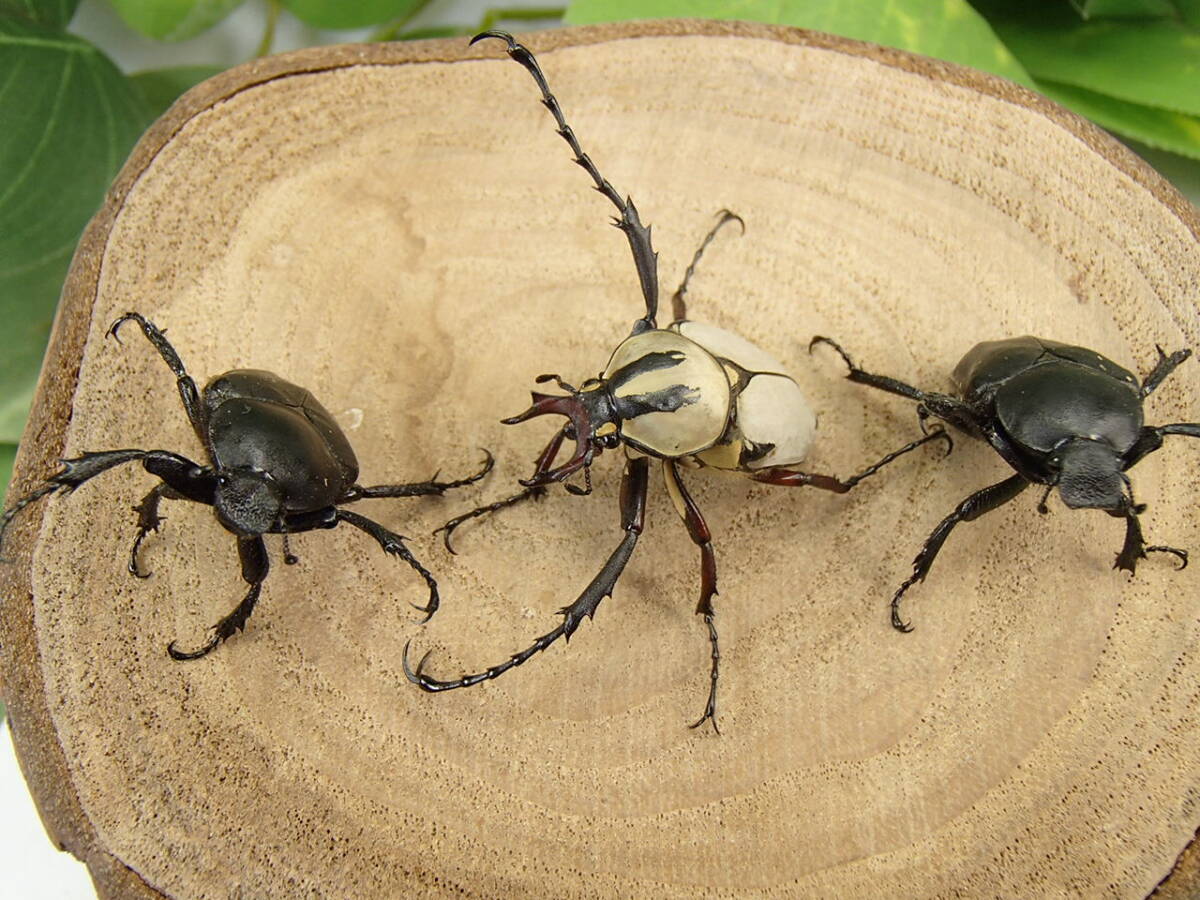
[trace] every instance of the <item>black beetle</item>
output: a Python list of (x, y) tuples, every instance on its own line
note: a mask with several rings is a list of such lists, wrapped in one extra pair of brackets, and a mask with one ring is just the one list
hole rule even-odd
[(899, 602), (908, 588), (925, 577), (951, 530), (960, 522), (974, 520), (1013, 499), (1031, 483), (1047, 486), (1037, 510), (1047, 513), (1046, 499), (1055, 487), (1068, 508), (1095, 508), (1126, 521), (1126, 535), (1114, 567), (1134, 573), (1137, 561), (1151, 551), (1173, 553), (1185, 568), (1189, 559), (1185, 550), (1166, 546), (1146, 546), (1138, 518), (1146, 506), (1135, 503), (1127, 470), (1162, 446), (1164, 436), (1172, 434), (1200, 437), (1200, 424), (1180, 423), (1154, 427), (1144, 425), (1143, 401), (1192, 353), (1187, 348), (1167, 355), (1159, 347), (1157, 363), (1143, 381), (1094, 350), (1031, 336), (979, 343), (962, 358), (951, 375), (956, 395), (922, 391), (894, 378), (869, 373), (857, 367), (846, 352), (830, 338), (815, 336), (809, 347), (827, 343), (837, 351), (849, 368), (848, 379), (917, 401), (921, 423), (932, 415), (991, 445), (1017, 474), (969, 495), (933, 530), (913, 562), (913, 573), (899, 588), (891, 601), (891, 624), (900, 631), (912, 630), (899, 616)]
[[(691, 727), (711, 720), (714, 730), (720, 655), (713, 600), (717, 592), (717, 565), (710, 532), (701, 511), (684, 485), (680, 467), (704, 467), (740, 474), (766, 484), (813, 487), (843, 493), (897, 457), (943, 434), (929, 433), (846, 480), (799, 470), (816, 431), (816, 416), (784, 367), (745, 338), (686, 318), (686, 287), (706, 247), (725, 223), (742, 220), (726, 210), (700, 244), (673, 298), (673, 322), (659, 329), (657, 255), (632, 200), (619, 194), (582, 150), (532, 53), (504, 32), (484, 32), (471, 42), (493, 37), (505, 42), (508, 55), (530, 73), (574, 158), (619, 213), (614, 222), (630, 242), (646, 311), (612, 353), (604, 372), (576, 388), (554, 375), (538, 376), (537, 383), (556, 382), (568, 395), (533, 394), (533, 404), (526, 412), (502, 421), (510, 425), (550, 413), (568, 418), (539, 456), (533, 476), (522, 481), (524, 491), (457, 517), (443, 526), (447, 548), (452, 530), (464, 521), (539, 495), (550, 484), (563, 483), (572, 494), (590, 493), (590, 465), (602, 451), (624, 447), (626, 462), (620, 493), (622, 541), (576, 601), (560, 611), (564, 621), (523, 650), (484, 671), (444, 682), (423, 672), (428, 653), (412, 670), (406, 644), (403, 665), (407, 677), (426, 691), (438, 692), (471, 686), (501, 675), (562, 638), (567, 639), (614, 589), (643, 530), (650, 464), (660, 463), (669, 495), (700, 555), (700, 597), (695, 611), (703, 617), (710, 643), (709, 689), (704, 713)], [(554, 466), (564, 440), (574, 441), (576, 450), (564, 464)], [(565, 480), (582, 469), (583, 488)]]
[(217, 376), (200, 392), (162, 331), (138, 313), (129, 312), (117, 319), (107, 333), (119, 341), (118, 330), (126, 321), (135, 320), (176, 377), (184, 409), (212, 465), (204, 466), (166, 450), (123, 449), (88, 453), (62, 461), (64, 469), (46, 478), (43, 485), (18, 501), (0, 516), (0, 544), (8, 524), (21, 509), (45, 495), (74, 489), (110, 468), (136, 460), (161, 480), (134, 509), (138, 516), (138, 530), (127, 561), (130, 574), (144, 578), (136, 557), (144, 537), (164, 520), (157, 514), (161, 499), (189, 500), (212, 506), (219, 522), (237, 537), (242, 576), (251, 589), (237, 607), (214, 626), (212, 639), (195, 651), (179, 651), (172, 641), (167, 652), (176, 660), (197, 659), (246, 626), (270, 567), (263, 534), (283, 534), (286, 563), (297, 562), (287, 549), (286, 535), (348, 523), (372, 536), (386, 553), (400, 557), (422, 576), (429, 588), (429, 604), (416, 607), (430, 618), (439, 604), (436, 581), (404, 545), (403, 538), (366, 517), (337, 507), (361, 499), (439, 494), (478, 481), (493, 467), (490, 452), (481, 470), (470, 477), (451, 482), (427, 481), (418, 483), (367, 487), (357, 486), (358, 464), (354, 451), (332, 416), (308, 391), (264, 370), (238, 369)]

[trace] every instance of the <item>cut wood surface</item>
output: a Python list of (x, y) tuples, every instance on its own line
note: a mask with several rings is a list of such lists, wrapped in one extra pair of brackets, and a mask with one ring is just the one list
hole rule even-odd
[[(506, 428), (497, 420), (524, 410), (537, 373), (593, 377), (643, 309), (633, 264), (608, 204), (569, 157), (528, 75), (490, 42), (320, 48), (245, 65), (191, 91), (140, 143), (75, 258), (11, 496), (27, 491), (64, 456), (119, 447), (165, 448), (202, 460), (166, 367), (133, 327), (106, 341), (114, 318), (135, 309), (163, 326), (198, 382), (235, 367), (266, 368), (311, 389), (349, 433), (367, 484), (473, 471), (485, 446), (500, 462), (481, 486), (442, 497), (359, 504), (401, 534), (441, 581), (443, 609), (422, 627), (423, 585), (410, 569), (349, 528), (293, 537), (300, 565), (275, 564), (247, 630), (198, 662), (171, 661), (166, 643), (197, 644), (243, 594), (233, 539), (201, 505), (168, 502), (164, 527), (145, 542), (146, 581), (126, 573), (136, 504), (155, 481), (132, 465), (24, 511), (6, 545), (0, 663), (18, 752), (53, 839), (88, 862), (102, 897), (688, 896), (965, 897), (1113, 896), (1188, 895), (1199, 883), (1184, 851), (1200, 824), (1200, 569), (1153, 557), (1132, 578), (1111, 568), (1124, 525), (1096, 511), (1037, 510), (1035, 492), (956, 532), (906, 607), (914, 633), (889, 627), (887, 603), (928, 531), (966, 495), (1010, 471), (990, 448), (962, 437), (950, 458), (924, 447), (844, 497), (698, 472), (687, 480), (715, 535), (722, 662), (720, 734), (686, 727), (703, 709), (710, 646), (696, 606), (698, 554), (655, 478), (646, 532), (616, 593), (573, 638), (489, 684), (433, 697), (406, 682), (400, 662), (407, 640), (440, 678), (495, 665), (551, 628), (619, 540), (617, 453), (597, 460), (592, 497), (551, 496), (460, 529), (453, 558), (429, 532), (452, 515), (511, 492), (555, 427), (543, 420)], [(528, 37), (586, 151), (653, 228), (665, 298), (722, 207), (746, 219), (713, 242), (691, 287), (691, 316), (740, 332), (786, 363), (819, 410), (821, 429), (809, 468), (846, 475), (918, 434), (913, 404), (850, 384), (833, 353), (806, 351), (812, 334), (836, 337), (864, 367), (942, 391), (959, 357), (978, 341), (1030, 333), (1092, 347), (1144, 375), (1162, 348), (1200, 347), (1200, 224), (1188, 203), (1113, 139), (1016, 85), (959, 67), (822, 35), (735, 23), (663, 22), (543, 33)], [(1177, 437), (1131, 472), (1149, 540), (1200, 550), (1200, 446)], [(1149, 423), (1200, 420), (1200, 364), (1189, 360), (1147, 402)]]

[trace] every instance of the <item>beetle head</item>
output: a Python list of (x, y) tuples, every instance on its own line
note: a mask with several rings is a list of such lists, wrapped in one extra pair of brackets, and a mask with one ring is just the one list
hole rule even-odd
[(541, 415), (554, 414), (566, 416), (569, 420), (564, 429), (564, 436), (576, 442), (575, 452), (565, 463), (531, 479), (520, 481), (527, 487), (536, 487), (563, 481), (578, 470), (589, 466), (596, 455), (619, 445), (619, 420), (604, 381), (589, 379), (578, 391), (555, 376), (538, 376), (538, 382), (554, 380), (571, 392), (567, 395), (549, 395), (533, 391), (531, 408), (518, 415), (502, 420), (503, 424), (515, 424)]
[(1069, 508), (1093, 508), (1109, 510), (1123, 509), (1126, 504), (1121, 456), (1108, 442), (1078, 438), (1065, 443), (1054, 455), (1059, 468), (1058, 487), (1062, 500)]
[(262, 471), (246, 468), (222, 469), (218, 476), (213, 505), (220, 521), (228, 529), (239, 535), (258, 535), (268, 532), (278, 521), (282, 513), (284, 500), (282, 487), (268, 474)]

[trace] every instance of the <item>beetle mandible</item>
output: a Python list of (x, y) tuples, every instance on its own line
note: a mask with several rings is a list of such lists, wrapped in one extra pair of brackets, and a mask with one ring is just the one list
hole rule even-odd
[(185, 660), (203, 657), (247, 624), (270, 568), (263, 534), (283, 534), (286, 563), (297, 561), (287, 548), (287, 535), (349, 523), (374, 538), (386, 553), (401, 558), (425, 580), (429, 591), (428, 604), (416, 607), (430, 618), (440, 605), (436, 580), (405, 546), (403, 538), (361, 514), (342, 509), (339, 505), (364, 499), (438, 494), (479, 481), (491, 468), (494, 460), (488, 451), (482, 469), (469, 477), (449, 482), (430, 481), (362, 487), (356, 483), (359, 469), (354, 450), (335, 420), (310, 392), (267, 371), (241, 368), (214, 377), (200, 393), (162, 330), (138, 313), (129, 312), (117, 319), (107, 333), (119, 342), (118, 330), (127, 321), (135, 321), (174, 374), (184, 410), (210, 461), (206, 467), (170, 451), (131, 449), (90, 452), (62, 462), (63, 468), (0, 515), (0, 544), (12, 517), (32, 502), (57, 492), (70, 492), (97, 475), (124, 463), (140, 461), (146, 470), (161, 480), (134, 509), (139, 523), (128, 561), (128, 572), (141, 579), (150, 576), (139, 567), (138, 551), (148, 532), (157, 531), (163, 520), (158, 511), (161, 499), (188, 500), (212, 506), (220, 524), (236, 536), (242, 575), (250, 590), (233, 611), (217, 622), (208, 641), (197, 649), (183, 652), (172, 641), (167, 650), (172, 659)]
[(912, 630), (899, 614), (900, 599), (913, 584), (924, 580), (947, 537), (958, 523), (974, 520), (1012, 500), (1032, 483), (1046, 486), (1037, 510), (1047, 514), (1046, 500), (1055, 487), (1067, 508), (1097, 508), (1126, 521), (1126, 538), (1113, 566), (1134, 573), (1138, 560), (1153, 551), (1174, 554), (1185, 568), (1189, 557), (1184, 550), (1162, 545), (1146, 546), (1138, 517), (1146, 507), (1134, 501), (1131, 482), (1125, 472), (1147, 455), (1161, 448), (1165, 435), (1200, 437), (1200, 424), (1179, 423), (1153, 427), (1144, 425), (1144, 400), (1192, 353), (1188, 348), (1167, 355), (1159, 346), (1157, 362), (1141, 382), (1130, 372), (1094, 350), (1030, 336), (979, 343), (964, 356), (952, 373), (953, 395), (923, 391), (891, 377), (872, 374), (859, 368), (835, 341), (819, 335), (809, 345), (829, 344), (849, 367), (848, 379), (917, 401), (920, 420), (936, 417), (987, 443), (1016, 471), (1011, 477), (971, 494), (934, 528), (914, 560), (912, 575), (902, 583), (891, 601), (891, 624), (900, 631)]
[[(451, 532), (464, 521), (525, 500), (582, 470), (586, 487), (565, 484), (570, 493), (590, 493), (589, 467), (602, 450), (624, 447), (626, 460), (620, 494), (621, 541), (599, 572), (573, 603), (562, 610), (563, 622), (500, 665), (446, 682), (423, 673), (428, 652), (413, 671), (405, 648), (403, 667), (409, 679), (427, 691), (436, 692), (470, 686), (503, 674), (561, 638), (569, 638), (586, 617), (593, 617), (602, 598), (611, 595), (643, 530), (650, 462), (658, 460), (668, 492), (700, 554), (700, 594), (697, 609), (707, 627), (711, 650), (708, 696), (703, 714), (691, 727), (711, 720), (714, 730), (720, 654), (713, 599), (717, 591), (716, 563), (709, 527), (681, 478), (680, 466), (713, 468), (744, 475), (763, 483), (791, 486), (809, 485), (842, 494), (895, 458), (943, 434), (934, 430), (844, 481), (829, 475), (808, 473), (792, 468), (806, 457), (815, 433), (817, 418), (795, 382), (774, 358), (742, 337), (686, 318), (686, 287), (707, 245), (725, 223), (742, 220), (726, 210), (699, 246), (673, 299), (674, 319), (666, 329), (657, 326), (658, 286), (657, 255), (632, 199), (622, 197), (600, 173), (579, 144), (532, 53), (504, 32), (488, 31), (472, 39), (498, 38), (506, 43), (508, 55), (530, 72), (575, 159), (620, 214), (614, 221), (630, 244), (645, 304), (645, 314), (613, 352), (601, 376), (584, 381), (578, 389), (555, 375), (539, 375), (537, 383), (555, 382), (565, 395), (534, 394), (531, 408), (502, 422), (513, 424), (547, 414), (564, 415), (568, 420), (539, 455), (534, 472), (517, 494), (454, 518), (443, 527), (448, 548)], [(554, 466), (564, 440), (574, 440), (576, 450), (566, 462)]]

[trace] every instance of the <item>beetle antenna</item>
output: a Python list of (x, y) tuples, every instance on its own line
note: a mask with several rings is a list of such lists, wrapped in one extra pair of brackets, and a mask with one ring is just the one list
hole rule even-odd
[(534, 79), (542, 95), (542, 102), (553, 116), (558, 127), (558, 133), (568, 144), (574, 156), (574, 161), (591, 176), (596, 189), (614, 205), (620, 214), (613, 222), (626, 236), (632, 252), (646, 306), (646, 315), (634, 325), (634, 333), (656, 328), (658, 297), (657, 254), (652, 248), (650, 227), (642, 225), (633, 200), (627, 196), (623, 199), (613, 186), (600, 173), (588, 155), (584, 153), (573, 131), (566, 121), (558, 101), (550, 91), (547, 81), (532, 52), (506, 32), (492, 30), (478, 34), (470, 40), (471, 45), (488, 38), (494, 38), (505, 42), (508, 55), (526, 69)]
[(723, 225), (731, 221), (737, 221), (741, 228), (741, 233), (745, 235), (745, 223), (741, 217), (727, 209), (722, 209), (718, 215), (718, 221), (707, 234), (695, 252), (686, 270), (682, 281), (672, 296), (672, 303), (673, 319), (676, 323), (686, 320), (686, 296), (688, 285), (706, 249)]
[(1039, 513), (1044, 515), (1049, 513), (1049, 508), (1047, 504), (1048, 497), (1049, 497), (1055, 486), (1054, 484), (1048, 484), (1037, 506), (1037, 510)]

